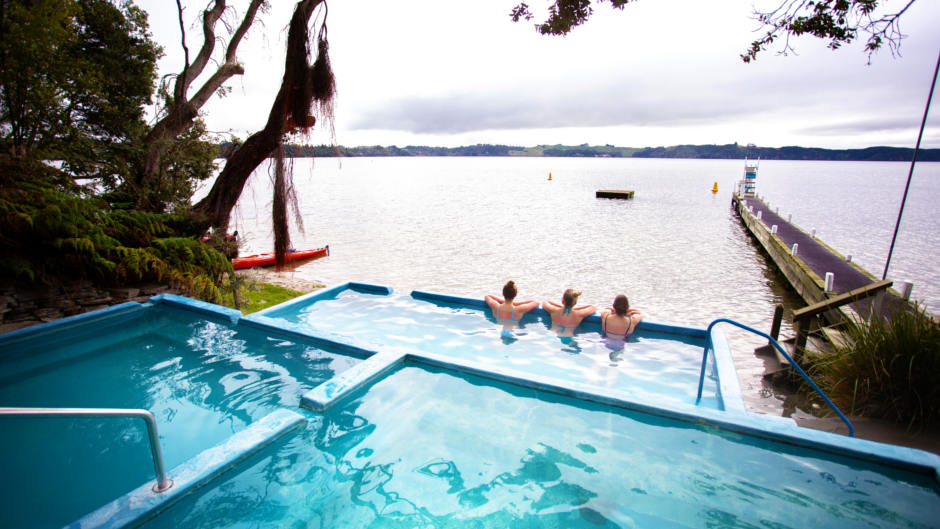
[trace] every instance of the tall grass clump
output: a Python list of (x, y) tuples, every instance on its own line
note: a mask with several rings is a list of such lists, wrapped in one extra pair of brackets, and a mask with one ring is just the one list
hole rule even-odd
[(873, 316), (869, 322), (856, 318), (850, 319), (845, 329), (846, 343), (836, 347), (833, 353), (816, 360), (810, 371), (825, 392), (848, 414), (887, 419), (906, 425), (910, 429), (940, 424), (940, 384), (937, 379), (940, 374), (940, 327), (918, 304), (912, 308), (906, 307), (898, 308), (887, 317)]

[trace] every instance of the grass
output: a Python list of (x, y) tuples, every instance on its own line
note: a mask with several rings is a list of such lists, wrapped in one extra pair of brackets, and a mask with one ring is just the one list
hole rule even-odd
[(838, 346), (833, 353), (817, 360), (811, 367), (811, 373), (826, 393), (848, 414), (887, 419), (906, 425), (910, 429), (940, 424), (940, 385), (936, 380), (940, 367), (940, 328), (923, 309), (916, 305), (913, 310), (899, 309), (888, 318), (874, 317), (868, 322), (856, 319), (849, 322), (845, 331), (849, 339), (845, 345)]
[[(294, 290), (271, 284), (253, 282), (242, 279), (238, 281), (240, 304), (239, 310), (244, 314), (250, 314), (289, 300), (304, 294), (304, 292)], [(230, 284), (226, 284), (223, 290), (226, 295), (224, 301), (225, 306), (235, 308)]]

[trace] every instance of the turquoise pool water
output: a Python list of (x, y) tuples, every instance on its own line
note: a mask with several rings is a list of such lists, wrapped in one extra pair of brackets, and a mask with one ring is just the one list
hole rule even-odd
[(910, 474), (876, 464), (704, 426), (571, 399), (447, 371), (407, 365), (322, 414), (312, 414), (306, 431), (252, 459), (211, 488), (189, 496), (144, 526), (150, 529), (212, 527), (460, 528), (717, 527), (756, 528), (937, 527), (940, 516), (937, 481), (931, 476)]
[(610, 347), (591, 323), (571, 341), (558, 340), (541, 316), (529, 317), (508, 336), (471, 300), (434, 295), (378, 295), (382, 287), (348, 284), (253, 317), (172, 295), (0, 338), (0, 407), (108, 407), (149, 409), (155, 414), (173, 488), (159, 494), (152, 492), (153, 473), (144, 426), (135, 420), (79, 420), (0, 417), (0, 468), (3, 472), (0, 528), (60, 527), (70, 522), (81, 528), (152, 527), (494, 527), (738, 527), (742, 528), (863, 527), (937, 527), (940, 523), (939, 459), (931, 454), (799, 429), (789, 423), (749, 415), (738, 404), (721, 406), (723, 394), (741, 398), (736, 386), (721, 381), (729, 376), (718, 336), (706, 386), (709, 403), (692, 407), (703, 345), (697, 329), (651, 323), (624, 347)]
[[(331, 352), (302, 341), (279, 338), (223, 321), (215, 321), (186, 311), (156, 308), (110, 323), (105, 322), (5, 348), (0, 363), (0, 407), (30, 407), (146, 408), (157, 420), (166, 468), (171, 468), (226, 439), (268, 413), (284, 407), (297, 408), (302, 393), (361, 361), (355, 357)], [(139, 419), (0, 418), (0, 462), (4, 484), (0, 500), (3, 527), (60, 527), (154, 477), (145, 426)]]
[[(583, 322), (574, 338), (559, 338), (550, 328), (550, 321), (546, 315), (526, 314), (518, 328), (507, 331), (493, 319), (490, 310), (449, 303), (428, 301), (397, 293), (384, 295), (347, 289), (333, 295), (265, 312), (265, 316), (290, 324), (298, 324), (316, 334), (372, 350), (414, 350), (470, 361), (483, 366), (508, 368), (526, 373), (626, 392), (635, 397), (648, 401), (667, 399), (690, 404), (695, 404), (704, 343), (704, 339), (686, 335), (642, 330), (634, 334), (627, 343), (617, 340), (605, 340), (598, 325)], [(710, 369), (700, 406), (719, 408), (714, 372)]]

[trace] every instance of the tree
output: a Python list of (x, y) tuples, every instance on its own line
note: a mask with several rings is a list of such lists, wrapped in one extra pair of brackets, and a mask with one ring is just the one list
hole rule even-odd
[[(893, 54), (897, 52), (903, 37), (898, 26), (900, 18), (916, 0), (906, 0), (904, 6), (895, 12), (878, 14), (878, 6), (886, 4), (888, 0), (783, 0), (775, 10), (765, 12), (755, 9), (754, 16), (767, 30), (764, 36), (753, 42), (741, 58), (746, 63), (755, 60), (758, 54), (779, 39), (783, 38), (783, 48), (780, 53), (785, 54), (793, 50), (790, 44), (790, 38), (806, 34), (828, 40), (830, 48), (835, 49), (852, 42), (861, 34), (867, 36), (865, 47), (870, 59), (872, 54), (887, 45)], [(535, 24), (536, 31), (544, 35), (566, 35), (574, 28), (586, 22), (593, 13), (590, 0), (554, 0), (548, 9), (548, 15), (544, 22)], [(526, 3), (520, 3), (509, 13), (513, 21), (531, 20), (535, 17)], [(608, 0), (614, 8), (621, 9), (632, 0)]]
[(830, 49), (836, 49), (855, 40), (860, 34), (867, 35), (865, 47), (870, 59), (872, 54), (887, 45), (893, 54), (897, 53), (903, 36), (898, 25), (900, 18), (916, 0), (908, 0), (904, 6), (897, 12), (875, 15), (880, 1), (883, 5), (888, 0), (787, 0), (774, 10), (767, 12), (755, 11), (755, 18), (769, 28), (763, 37), (753, 42), (748, 50), (741, 56), (745, 63), (756, 59), (757, 54), (782, 37), (784, 41), (781, 53), (785, 54), (793, 50), (790, 44), (790, 37), (808, 34), (828, 41)]
[(162, 183), (168, 178), (164, 156), (178, 138), (189, 131), (196, 121), (200, 110), (213, 95), (219, 92), (230, 78), (244, 73), (244, 68), (237, 60), (237, 48), (254, 22), (258, 12), (268, 4), (263, 0), (252, 0), (226, 45), (224, 55), (206, 81), (193, 92), (193, 82), (202, 75), (212, 60), (217, 42), (216, 26), (228, 8), (225, 0), (214, 0), (202, 15), (203, 44), (195, 58), (190, 62), (183, 21), (183, 8), (181, 0), (177, 0), (181, 34), (181, 40), (185, 58), (183, 68), (176, 74), (172, 92), (165, 88), (161, 92), (164, 102), (158, 121), (143, 138), (144, 157), (137, 168), (134, 179), (128, 183), (129, 191), (137, 196), (137, 208), (161, 212), (169, 203), (180, 197), (168, 197), (161, 194), (159, 190), (167, 188)]
[(146, 15), (133, 5), (123, 4), (119, 9), (106, 0), (46, 0), (22, 1), (0, 0), (0, 134), (5, 148), (21, 156), (35, 150), (34, 156), (61, 160), (75, 177), (97, 177), (119, 171), (125, 157), (116, 155), (138, 139), (143, 129), (143, 105), (149, 103), (153, 89), (155, 62), (160, 49), (148, 39)]
[[(289, 28), (284, 73), (281, 85), (272, 105), (265, 127), (249, 137), (241, 147), (232, 154), (206, 197), (194, 206), (193, 214), (213, 226), (224, 229), (228, 225), (230, 213), (235, 205), (248, 178), (263, 161), (274, 154), (283, 159), (282, 143), (288, 133), (306, 131), (313, 127), (317, 120), (311, 113), (319, 114), (322, 122), (332, 120), (332, 102), (335, 91), (335, 83), (329, 59), (325, 15), (317, 37), (316, 59), (310, 65), (309, 32), (309, 21), (313, 13), (323, 0), (302, 0), (297, 3)], [(286, 183), (283, 165), (279, 163), (276, 173), (274, 205), (275, 250), (280, 261), (287, 246)]]

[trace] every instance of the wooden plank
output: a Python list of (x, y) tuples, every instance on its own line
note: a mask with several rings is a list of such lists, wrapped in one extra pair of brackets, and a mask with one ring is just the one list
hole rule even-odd
[(596, 190), (596, 198), (611, 198), (628, 199), (632, 199), (634, 195), (634, 191), (630, 190)]
[(793, 312), (793, 321), (797, 322), (801, 320), (807, 319), (843, 305), (874, 295), (892, 286), (893, 282), (890, 280), (883, 280), (852, 290), (831, 298), (808, 306)]

